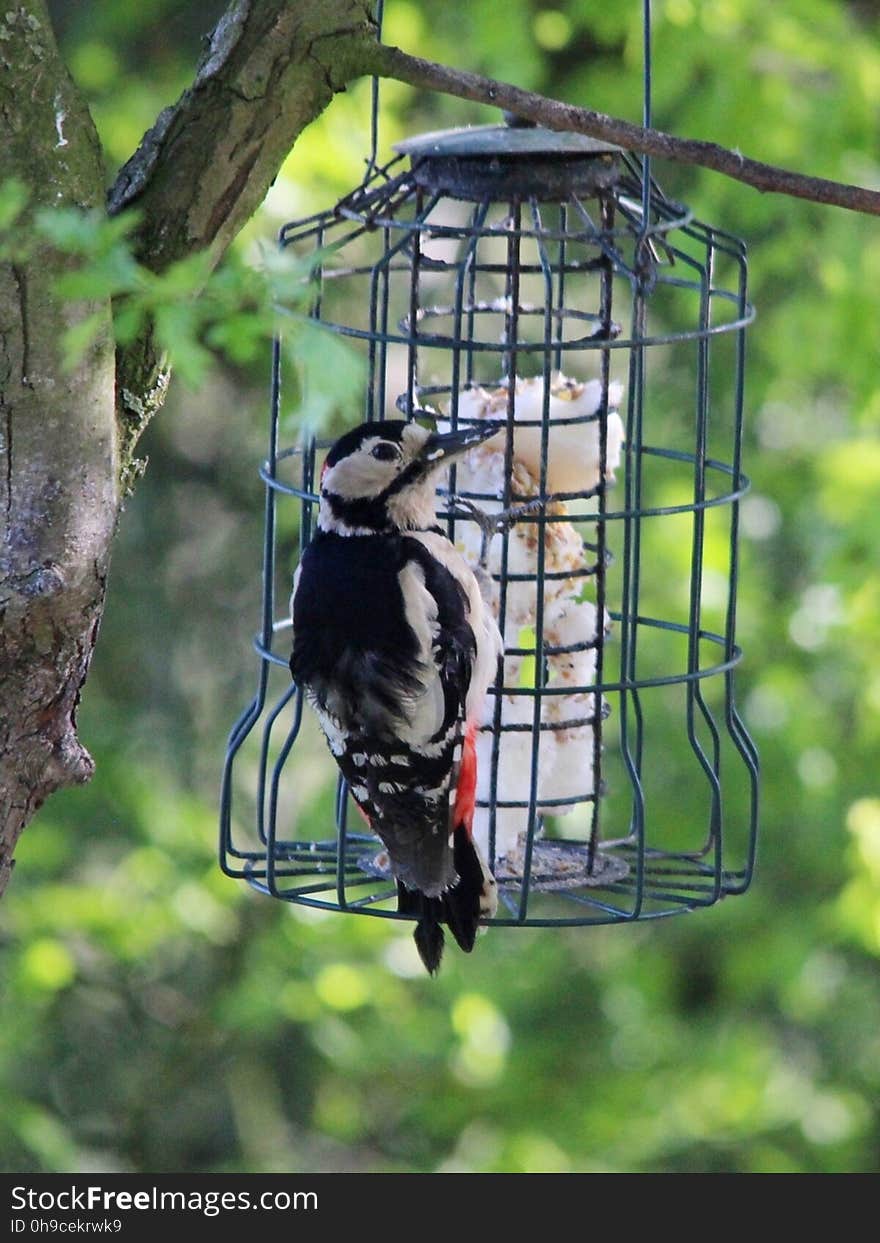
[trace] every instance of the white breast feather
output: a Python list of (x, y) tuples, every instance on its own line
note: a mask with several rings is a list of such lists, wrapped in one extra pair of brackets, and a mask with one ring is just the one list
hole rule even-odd
[(444, 535), (429, 531), (413, 532), (411, 537), (419, 540), (434, 558), (442, 564), (463, 587), (469, 604), (469, 622), (475, 637), (477, 648), (466, 704), (466, 718), (471, 721), (477, 717), (488, 689), (495, 679), (498, 658), (503, 649), (503, 643), (496, 623), (484, 601), (477, 581), (470, 567), (461, 555)]
[(424, 671), (424, 693), (414, 699), (408, 711), (409, 731), (404, 741), (417, 746), (430, 740), (442, 726), (445, 709), (443, 689), (439, 674), (434, 663), (432, 651), (438, 628), (438, 613), (436, 601), (426, 587), (423, 571), (416, 563), (408, 562), (398, 576), (403, 598), (406, 620), (416, 637), (419, 648), (419, 659)]

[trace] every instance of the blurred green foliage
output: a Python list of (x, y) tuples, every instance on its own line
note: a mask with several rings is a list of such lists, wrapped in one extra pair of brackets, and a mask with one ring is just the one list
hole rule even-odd
[(210, 366), (220, 359), (238, 365), (255, 361), (278, 336), (298, 389), (302, 419), (319, 431), (333, 412), (351, 404), (364, 382), (361, 360), (336, 337), (318, 332), (307, 311), (314, 296), (313, 269), (327, 255), (321, 250), (302, 260), (276, 246), (262, 245), (249, 263), (235, 250), (216, 271), (208, 254), (202, 252), (176, 261), (158, 274), (136, 259), (132, 235), (139, 221), (136, 209), (108, 219), (104, 212), (65, 208), (41, 208), (27, 215), (28, 188), (16, 178), (0, 182), (0, 259), (19, 261), (37, 245), (47, 243), (70, 262), (55, 282), (56, 293), (65, 301), (100, 301), (100, 308), (66, 329), (61, 341), (64, 366), (76, 365), (103, 328), (105, 300), (112, 299), (115, 340), (122, 345), (133, 343), (151, 323), (156, 341), (178, 379), (192, 387), (202, 383)]
[[(880, 239), (877, 221), (753, 191), (689, 168), (657, 168), (666, 191), (750, 242), (759, 321), (750, 334), (747, 467), (756, 487), (744, 510), (741, 697), (763, 759), (763, 844), (754, 890), (718, 909), (639, 928), (488, 933), (470, 959), (450, 953), (437, 982), (421, 977), (407, 929), (381, 921), (292, 911), (222, 877), (213, 860), (217, 780), (226, 729), (253, 689), (250, 638), (258, 619), (261, 489), (256, 475), (264, 434), (267, 363), (228, 355), (212, 364), (196, 394), (177, 385), (144, 442), (151, 465), (122, 519), (104, 627), (79, 718), (99, 768), (90, 787), (53, 798), (24, 836), (3, 912), (0, 1145), (6, 1170), (876, 1170), (880, 1145), (880, 791), (876, 767), (880, 733), (880, 459), (876, 329)], [(656, 0), (655, 123), (825, 176), (879, 184), (880, 49), (877, 5), (836, 0)], [(638, 120), (640, 4), (580, 0), (507, 0), (506, 4), (388, 0), (386, 37), (410, 50)], [(223, 4), (103, 0), (72, 6), (53, 5), (69, 64), (93, 105), (111, 173), (192, 73), (200, 38)], [(324, 205), (361, 175), (369, 84), (357, 83), (302, 138), (236, 252), (243, 265), (283, 220)], [(491, 112), (387, 83), (382, 92), (383, 147), (409, 130), (491, 119)], [(304, 827), (327, 825), (329, 768), (318, 750)]]

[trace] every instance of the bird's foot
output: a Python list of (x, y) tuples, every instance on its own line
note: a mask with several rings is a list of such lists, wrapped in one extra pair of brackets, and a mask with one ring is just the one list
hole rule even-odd
[(449, 516), (455, 518), (470, 518), (475, 521), (481, 532), (481, 547), (479, 559), (479, 565), (485, 569), (488, 565), (488, 554), (490, 543), (496, 535), (505, 533), (524, 517), (538, 512), (551, 498), (538, 498), (512, 506), (500, 511), (488, 513), (470, 500), (462, 497), (455, 496), (451, 498), (453, 503), (448, 510)]

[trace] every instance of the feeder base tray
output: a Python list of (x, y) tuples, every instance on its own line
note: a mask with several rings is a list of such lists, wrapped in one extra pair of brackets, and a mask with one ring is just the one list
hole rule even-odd
[[(630, 874), (630, 866), (626, 861), (599, 848), (594, 853), (592, 871), (588, 872), (589, 851), (586, 845), (561, 841), (539, 841), (534, 843), (531, 856), (530, 889), (539, 892), (550, 892), (587, 887), (597, 888), (619, 883)], [(497, 861), (495, 874), (499, 888), (520, 890), (523, 880), (524, 852), (519, 846), (515, 851)], [(367, 874), (391, 881), (392, 876), (388, 854), (383, 850), (373, 854), (365, 854), (357, 859), (358, 867)]]

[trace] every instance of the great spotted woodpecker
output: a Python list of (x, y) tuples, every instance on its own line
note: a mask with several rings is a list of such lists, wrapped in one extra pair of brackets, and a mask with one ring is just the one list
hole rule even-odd
[(415, 941), (427, 970), (435, 974), (442, 956), (445, 923), (462, 949), (471, 952), (480, 919), (493, 916), (497, 905), (496, 885), (471, 836), (476, 784), (475, 734), (485, 693), (495, 676), (503, 642), (470, 568), (435, 522), (437, 476), (459, 454), (498, 432), (498, 424), (482, 424), (446, 434), (430, 433), (415, 423), (387, 421), (365, 424), (345, 434), (329, 451), (322, 471), (317, 529), (296, 573), (291, 603), (293, 630), (291, 673), (315, 710), (331, 750), (362, 815), (384, 843), (397, 884), (399, 912), (417, 917)]

